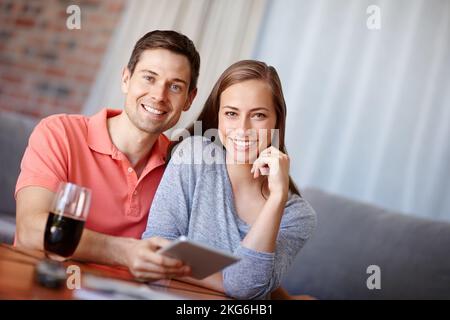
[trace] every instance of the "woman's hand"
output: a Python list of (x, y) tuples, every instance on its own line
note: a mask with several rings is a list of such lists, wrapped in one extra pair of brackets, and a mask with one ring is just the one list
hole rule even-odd
[(251, 171), (255, 179), (261, 175), (268, 175), (268, 185), (270, 193), (270, 197), (279, 196), (283, 201), (287, 200), (289, 188), (289, 168), (290, 162), (288, 156), (275, 147), (271, 146), (261, 152), (260, 156), (254, 161)]
[(190, 268), (182, 263), (181, 261), (164, 256), (156, 253), (158, 249), (171, 243), (169, 240), (159, 237), (151, 237), (151, 238), (135, 241), (127, 253), (127, 266), (132, 275), (136, 278), (144, 280), (156, 280), (166, 278), (170, 278), (186, 276), (190, 276)]

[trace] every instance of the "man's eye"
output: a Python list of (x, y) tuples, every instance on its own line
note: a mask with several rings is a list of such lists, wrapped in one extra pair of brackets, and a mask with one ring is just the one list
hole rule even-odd
[(173, 85), (170, 85), (170, 90), (174, 92), (180, 92), (181, 90), (181, 86), (175, 84), (171, 84)]
[(145, 76), (143, 77), (146, 81), (150, 81), (154, 80), (154, 77), (150, 76)]
[(224, 113), (226, 114), (224, 115), (231, 117), (235, 117), (237, 114), (235, 112), (229, 111)]

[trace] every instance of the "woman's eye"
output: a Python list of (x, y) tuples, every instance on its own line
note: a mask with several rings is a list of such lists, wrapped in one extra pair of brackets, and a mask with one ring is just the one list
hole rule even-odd
[(266, 118), (266, 115), (262, 113), (257, 113), (253, 116), (258, 119), (262, 119)]
[(237, 114), (236, 113), (231, 111), (227, 111), (226, 113), (225, 111), (225, 115), (231, 117), (235, 117)]

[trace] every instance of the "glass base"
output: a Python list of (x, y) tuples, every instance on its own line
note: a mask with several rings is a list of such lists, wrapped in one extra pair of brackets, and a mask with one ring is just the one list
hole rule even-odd
[(50, 259), (55, 261), (62, 262), (69, 260), (69, 257), (64, 257), (51, 252), (45, 251), (45, 256)]

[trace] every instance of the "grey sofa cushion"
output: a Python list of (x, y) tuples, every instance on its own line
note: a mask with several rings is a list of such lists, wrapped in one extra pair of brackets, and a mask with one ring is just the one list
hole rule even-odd
[[(450, 299), (450, 223), (425, 220), (415, 217), (394, 213), (366, 204), (354, 201), (314, 189), (306, 189), (303, 194), (316, 211), (318, 219), (317, 230), (296, 258), (291, 270), (283, 280), (283, 286), (292, 294), (306, 293), (321, 299)], [(381, 270), (381, 289), (368, 290), (366, 282), (369, 276), (366, 269), (370, 265), (378, 265)]]
[(37, 122), (36, 120), (15, 113), (2, 111), (0, 114), (0, 239), (4, 242), (10, 242), (14, 233), (15, 207), (14, 193), (16, 181), (19, 173), (21, 160), (25, 149), (27, 145), (29, 136)]
[(15, 218), (14, 216), (6, 215), (1, 215), (0, 213), (0, 243), (3, 243), (12, 244), (14, 240), (15, 228)]

